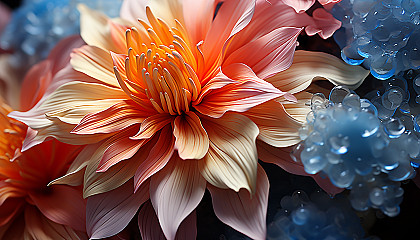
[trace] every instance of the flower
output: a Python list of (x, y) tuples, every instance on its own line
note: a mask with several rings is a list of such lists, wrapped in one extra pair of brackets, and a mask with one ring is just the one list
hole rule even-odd
[[(311, 95), (302, 91), (309, 85), (314, 76), (284, 78), (279, 74), (291, 65), (298, 35), (306, 25), (307, 34), (318, 34), (329, 37), (340, 25), (325, 19), (314, 19), (305, 14), (298, 14), (291, 8), (281, 2), (270, 3), (265, 1), (164, 1), (154, 2), (129, 0), (123, 3), (121, 16), (127, 19), (110, 20), (103, 15), (81, 6), (81, 36), (88, 45), (76, 49), (72, 55), (71, 64), (74, 70), (66, 67), (56, 75), (49, 94), (44, 95), (37, 105), (27, 112), (14, 112), (9, 115), (28, 124), (36, 134), (26, 137), (23, 148), (28, 149), (51, 137), (70, 144), (88, 144), (81, 152), (66, 174), (51, 183), (83, 184), (87, 205), (87, 230), (90, 238), (102, 238), (114, 235), (127, 225), (141, 207), (138, 217), (139, 228), (144, 238), (153, 238), (159, 235), (171, 239), (178, 237), (187, 239), (196, 237), (195, 209), (201, 200), (206, 189), (210, 191), (216, 216), (223, 222), (254, 239), (264, 239), (266, 231), (265, 223), (269, 183), (266, 175), (257, 158), (280, 165), (291, 171), (304, 171), (302, 166), (270, 152), (268, 148), (288, 147), (299, 142), (298, 131), (308, 110), (304, 105)], [(336, 73), (343, 66), (336, 60), (322, 65), (328, 73)], [(328, 58), (320, 55), (317, 60)]]
[(66, 173), (68, 166), (81, 150), (81, 146), (74, 146), (62, 143), (55, 140), (45, 142), (23, 153), (19, 151), (26, 133), (26, 126), (18, 121), (11, 119), (6, 115), (12, 110), (4, 102), (0, 101), (0, 217), (0, 239), (21, 239), (28, 237), (35, 239), (56, 239), (60, 238), (71, 239), (78, 239), (84, 236), (86, 239), (85, 220), (85, 210), (86, 202), (83, 198), (81, 188), (62, 185), (46, 186), (50, 181)]

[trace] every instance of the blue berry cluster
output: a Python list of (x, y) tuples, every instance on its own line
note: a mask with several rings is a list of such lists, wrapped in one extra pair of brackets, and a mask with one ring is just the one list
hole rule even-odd
[(352, 65), (357, 65), (361, 64), (370, 69), (372, 75), (378, 79), (385, 80), (402, 71), (420, 68), (420, 0), (342, 0), (340, 3), (336, 4), (332, 10), (333, 16), (342, 22), (342, 28), (335, 33), (334, 38), (340, 46), (343, 60)]
[(330, 198), (326, 193), (320, 192), (313, 193), (310, 198), (305, 193), (297, 190), (292, 196), (286, 196), (281, 199), (281, 209), (274, 218), (273, 222), (269, 224), (267, 232), (267, 239), (272, 240), (302, 240), (306, 239), (321, 240), (327, 239), (353, 240), (373, 240), (377, 237), (365, 237), (365, 233), (360, 223), (360, 219), (352, 209), (347, 199), (343, 197)]
[(303, 141), (297, 146), (293, 155), (298, 156), (296, 160), (302, 162), (307, 173), (312, 174), (321, 173), (327, 175), (333, 184), (337, 187), (351, 189), (351, 203), (357, 210), (365, 210), (370, 207), (381, 209), (386, 215), (393, 216), (398, 214), (403, 191), (399, 186), (399, 182), (414, 177), (415, 173), (413, 166), (418, 160), (420, 148), (420, 141), (416, 132), (407, 129), (399, 118), (389, 118), (382, 120), (378, 117), (378, 109), (368, 99), (361, 99), (358, 95), (346, 88), (338, 86), (331, 90), (329, 100), (322, 94), (315, 94), (310, 103), (312, 111), (307, 115), (307, 122), (300, 130), (300, 136)]
[(32, 65), (47, 57), (51, 49), (55, 46), (58, 41), (67, 36), (79, 33), (79, 14), (76, 7), (78, 3), (82, 3), (94, 9), (99, 10), (112, 17), (118, 16), (122, 0), (62, 0), (58, 1), (54, 0), (26, 0), (18, 9), (13, 12), (11, 20), (1, 35), (0, 42), (0, 46), (4, 49), (13, 50), (14, 53), (10, 61), (13, 67), (27, 69)]

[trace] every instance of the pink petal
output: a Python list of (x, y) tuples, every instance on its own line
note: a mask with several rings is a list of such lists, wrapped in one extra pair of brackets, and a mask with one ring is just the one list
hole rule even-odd
[(239, 62), (243, 63), (252, 68), (252, 69), (260, 79), (265, 79), (288, 68), (292, 63), (298, 35), (299, 35), (302, 29), (300, 28), (286, 27), (276, 29), (269, 33), (253, 41), (246, 44), (229, 55), (223, 65), (228, 65), (232, 63)]
[(342, 188), (338, 188), (332, 184), (328, 178), (324, 176), (319, 173), (314, 175), (306, 173), (303, 165), (299, 160), (298, 162), (293, 160), (290, 154), (294, 147), (294, 146), (289, 147), (277, 148), (265, 143), (261, 141), (257, 141), (257, 145), (259, 157), (262, 161), (275, 164), (277, 165), (286, 171), (293, 174), (312, 177), (318, 184), (322, 189), (331, 195), (334, 195), (344, 190)]
[(43, 216), (41, 212), (34, 207), (30, 205), (28, 205), (25, 210), (25, 238), (30, 239), (80, 239), (82, 236), (82, 239), (87, 239), (86, 234), (83, 238), (83, 234), (78, 233), (74, 230), (69, 227), (69, 226), (58, 224), (54, 222)]
[(174, 119), (175, 118), (168, 114), (155, 114), (145, 119), (141, 124), (140, 130), (139, 131), (136, 135), (131, 137), (131, 139), (146, 139), (150, 138), (157, 132), (167, 125), (171, 123)]
[(182, 160), (175, 153), (172, 158), (166, 166), (160, 171), (151, 177), (150, 188), (150, 198), (159, 220), (162, 229), (166, 238), (170, 240), (175, 239), (176, 233), (180, 224), (197, 206), (203, 197), (206, 185), (206, 182), (199, 172), (197, 165), (197, 160)]
[(81, 191), (69, 186), (63, 185), (54, 185), (50, 187), (51, 189), (49, 194), (44, 194), (34, 193), (30, 194), (31, 199), (33, 200), (35, 204), (42, 213), (42, 214), (48, 218), (52, 221), (56, 223), (69, 226), (76, 230), (81, 231), (85, 231), (86, 227), (86, 202), (83, 198)]
[(268, 200), (269, 184), (268, 179), (262, 167), (258, 166), (257, 188), (255, 194), (251, 196), (247, 190), (241, 189), (238, 193), (229, 189), (222, 189), (207, 185), (212, 197), (213, 206), (216, 216), (223, 222), (238, 231), (243, 233), (253, 239), (265, 239), (266, 235), (266, 217)]
[(184, 21), (185, 27), (191, 40), (192, 45), (194, 46), (202, 40), (203, 40), (211, 25), (214, 16), (214, 12), (217, 4), (221, 0), (184, 0), (183, 3)]
[(255, 192), (257, 175), (257, 170), (258, 156), (255, 142), (258, 135), (258, 128), (251, 120), (237, 113), (227, 113), (219, 119), (203, 118), (203, 125), (207, 131), (210, 141), (210, 147), (208, 152), (205, 157), (198, 162), (200, 171), (203, 177), (212, 185), (219, 188), (229, 188), (235, 191), (239, 191), (242, 187), (252, 193)]
[(315, 0), (282, 0), (285, 4), (293, 8), (296, 12), (297, 13), (302, 13), (309, 9), (315, 2)]
[(149, 198), (148, 190), (148, 184), (143, 184), (141, 188), (135, 193), (133, 193), (133, 181), (128, 181), (127, 183), (112, 191), (89, 197), (87, 201), (86, 219), (87, 223), (87, 232), (91, 239), (103, 238), (112, 236), (123, 230), (128, 224), (134, 216), (141, 205)]
[(225, 45), (231, 37), (243, 29), (250, 22), (254, 12), (255, 5), (255, 1), (249, 0), (238, 1), (228, 0), (223, 2), (204, 39), (204, 42), (202, 46), (202, 50), (206, 63), (206, 70), (211, 68), (215, 61), (217, 61), (222, 50)]
[(161, 131), (157, 142), (153, 142), (149, 143), (154, 145), (153, 146), (145, 159), (138, 159), (136, 158), (132, 160), (142, 161), (136, 172), (134, 178), (135, 187), (135, 191), (149, 178), (164, 167), (172, 156), (174, 149), (175, 139), (172, 133), (172, 128), (169, 126), (165, 126)]
[(176, 117), (174, 122), (173, 133), (176, 139), (175, 144), (175, 149), (177, 149), (180, 157), (183, 159), (201, 159), (207, 153), (209, 146), (209, 140), (206, 131), (203, 127), (200, 118), (193, 112), (191, 111), (181, 116)]
[[(166, 239), (160, 227), (158, 219), (151, 203), (149, 201), (144, 204), (140, 210), (138, 217), (138, 225), (141, 233), (142, 239), (147, 240), (164, 240)], [(180, 240), (192, 240), (196, 239), (197, 232), (196, 223), (196, 214), (194, 210), (188, 217), (186, 217), (179, 227), (175, 239)]]
[[(195, 109), (202, 114), (212, 117), (219, 118), (227, 111), (244, 112), (253, 107), (275, 98), (283, 96), (294, 99), (292, 98), (294, 97), (287, 93), (280, 91), (269, 83), (257, 77), (253, 71), (246, 65), (239, 63), (235, 63), (223, 68), (224, 76), (227, 80), (225, 81), (234, 80), (236, 83), (226, 85), (219, 89), (214, 89), (207, 93), (204, 97), (200, 98), (201, 102), (197, 102), (193, 103)], [(220, 73), (217, 78), (221, 78)]]
[(118, 133), (106, 141), (110, 143), (103, 153), (102, 158), (97, 169), (98, 172), (104, 172), (108, 170), (112, 166), (124, 160), (131, 158), (138, 150), (141, 147), (148, 141), (146, 140), (134, 140), (130, 139), (130, 136), (134, 135), (138, 128), (139, 127), (134, 127)]
[(312, 13), (315, 24), (311, 25), (306, 28), (306, 33), (310, 36), (317, 34), (317, 33), (324, 39), (331, 37), (337, 29), (338, 30), (341, 26), (341, 22), (335, 18), (328, 12), (325, 9), (321, 8), (317, 8), (319, 9), (315, 9), (313, 13)]
[[(135, 174), (137, 169), (141, 163), (137, 158), (145, 158), (149, 152), (151, 148), (151, 144), (147, 144), (137, 151), (137, 152), (132, 158), (119, 162), (103, 172), (97, 172), (98, 167), (101, 159), (103, 155), (103, 150), (97, 151), (89, 162), (86, 168), (84, 176), (84, 197), (87, 197), (101, 193), (110, 191), (122, 185), (132, 178)], [(109, 143), (104, 143), (100, 148), (107, 145)]]
[(277, 165), (286, 171), (293, 174), (302, 175), (309, 175), (305, 171), (302, 163), (294, 161), (291, 157), (290, 154), (294, 146), (290, 147), (282, 147), (280, 148), (272, 146), (266, 143), (261, 141), (257, 141), (257, 146), (259, 159), (265, 162), (272, 163)]
[(77, 126), (73, 129), (72, 133), (81, 134), (109, 133), (116, 132), (123, 130), (130, 126), (141, 123), (147, 116), (142, 110), (141, 112), (141, 107), (131, 100), (124, 100), (100, 112), (89, 114), (84, 117)]

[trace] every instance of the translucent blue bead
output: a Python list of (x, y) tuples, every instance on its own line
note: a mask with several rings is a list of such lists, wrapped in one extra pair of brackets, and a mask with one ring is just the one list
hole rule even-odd
[[(395, 113), (409, 97), (407, 81), (400, 76), (383, 82), (383, 90), (368, 95), (373, 97), (372, 102), (366, 99), (361, 99), (358, 95), (346, 88), (341, 86), (334, 87), (331, 91), (327, 100), (322, 94), (315, 94), (311, 101), (312, 114), (310, 120), (302, 128), (305, 134), (299, 147), (300, 151), (294, 151), (296, 161), (301, 161), (306, 172), (310, 174), (322, 173), (327, 175), (334, 185), (341, 188), (347, 188), (354, 192), (350, 200), (357, 210), (365, 210), (370, 207), (381, 209), (385, 214), (392, 215), (397, 214), (398, 204), (390, 204), (386, 199), (401, 198), (396, 194), (383, 198), (384, 193), (377, 190), (391, 186), (395, 186), (394, 182), (410, 179), (414, 176), (413, 162), (417, 164), (420, 153), (420, 135), (413, 132), (416, 128), (420, 130), (418, 118), (410, 117), (401, 112)], [(416, 80), (416, 75), (412, 71), (411, 78)], [(409, 112), (414, 112), (415, 109), (405, 109)], [(303, 217), (296, 220), (302, 221)], [(380, 181), (373, 184), (372, 181)]]
[(334, 6), (331, 12), (338, 20), (342, 21), (342, 28), (335, 33), (334, 37), (341, 49), (341, 55), (344, 61), (352, 65), (362, 65), (370, 69), (372, 75), (376, 78), (381, 80), (385, 80), (400, 72), (410, 69), (419, 69), (420, 65), (420, 48), (418, 39), (420, 34), (420, 5), (418, 0), (343, 0)]

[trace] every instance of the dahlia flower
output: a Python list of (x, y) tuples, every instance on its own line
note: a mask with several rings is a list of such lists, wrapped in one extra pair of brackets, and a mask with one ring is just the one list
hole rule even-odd
[[(208, 0), (158, 1), (127, 0), (122, 4), (121, 19), (112, 20), (81, 5), (81, 37), (88, 44), (72, 52), (71, 65), (56, 74), (50, 87), (37, 105), (27, 112), (14, 112), (9, 115), (27, 124), (33, 133), (25, 139), (23, 150), (29, 149), (51, 137), (70, 144), (87, 144), (70, 167), (66, 175), (52, 182), (77, 186), (83, 183), (84, 195), (87, 199), (87, 233), (92, 238), (102, 238), (114, 235), (123, 229), (139, 210), (138, 223), (143, 239), (155, 239), (159, 237), (189, 239), (196, 237), (195, 209), (201, 200), (206, 189), (211, 193), (215, 214), (223, 222), (254, 239), (264, 239), (266, 232), (266, 216), (269, 182), (263, 169), (258, 163), (258, 159), (277, 164), (292, 172), (304, 172), (302, 166), (290, 160), (284, 148), (299, 143), (298, 131), (308, 110), (304, 103), (312, 96), (303, 91), (315, 77), (324, 75), (334, 82), (357, 85), (367, 74), (360, 68), (351, 67), (328, 55), (301, 52), (293, 59), (298, 36), (304, 27), (308, 35), (319, 33), (322, 37), (329, 37), (340, 25), (327, 13), (317, 15), (297, 14), (294, 9), (278, 1), (274, 2), (245, 0), (212, 1)], [(295, 62), (294, 72), (283, 71), (291, 66)]]
[(85, 215), (86, 202), (83, 198), (81, 188), (63, 185), (46, 186), (50, 181), (65, 174), (70, 164), (81, 150), (81, 146), (74, 146), (62, 143), (56, 140), (48, 141), (38, 145), (22, 153), (20, 149), (26, 132), (26, 125), (6, 116), (12, 110), (0, 99), (0, 230), (0, 239), (75, 239), (86, 238)]

